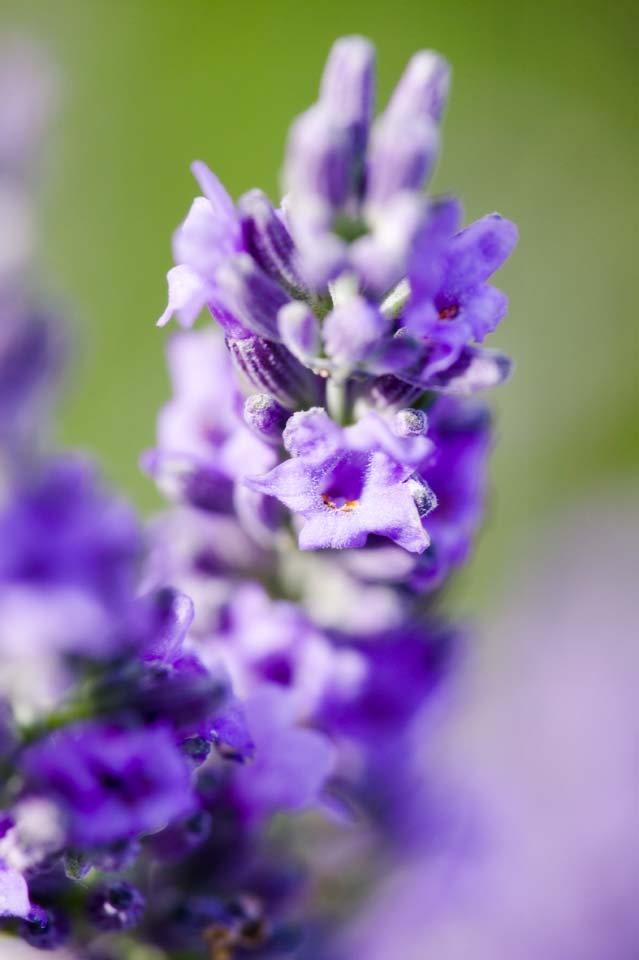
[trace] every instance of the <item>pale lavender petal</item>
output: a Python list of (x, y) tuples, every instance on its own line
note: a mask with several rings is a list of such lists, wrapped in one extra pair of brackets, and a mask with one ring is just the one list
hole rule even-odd
[(424, 199), (419, 193), (399, 192), (385, 203), (382, 210), (366, 210), (370, 220), (371, 232), (359, 238), (352, 243), (349, 254), (350, 261), (367, 291), (380, 295), (385, 294), (405, 276), (413, 246), (422, 229), (426, 208)]
[(212, 279), (217, 269), (226, 258), (234, 253), (237, 245), (237, 230), (229, 235), (225, 223), (217, 218), (210, 202), (205, 197), (198, 197), (193, 201), (190, 211), (181, 226), (176, 230), (173, 240), (173, 252), (176, 263), (188, 265), (196, 272)]
[(343, 442), (343, 431), (328, 415), (323, 408), (312, 408), (295, 414), (289, 419), (284, 434), (284, 445), (292, 456), (303, 458), (305, 462), (319, 468), (334, 458)]
[(26, 917), (31, 909), (27, 884), (21, 873), (5, 868), (0, 862), (0, 917)]
[(167, 278), (169, 294), (167, 307), (157, 322), (157, 326), (164, 326), (176, 314), (180, 324), (185, 327), (191, 327), (206, 305), (211, 293), (210, 287), (196, 272), (186, 265), (178, 265), (168, 271)]
[(265, 475), (258, 477), (247, 477), (244, 482), (252, 489), (269, 496), (274, 496), (292, 511), (303, 515), (314, 512), (321, 503), (321, 494), (319, 488), (319, 480), (301, 460), (293, 458), (278, 465)]
[(203, 161), (195, 161), (191, 166), (191, 170), (203, 193), (210, 203), (217, 217), (228, 222), (236, 222), (237, 219), (233, 202), (228, 193), (219, 180)]
[(316, 357), (320, 349), (320, 340), (319, 325), (316, 317), (312, 310), (304, 302), (295, 301), (283, 306), (278, 315), (278, 325), (281, 338), (286, 347), (302, 362)]
[(389, 333), (391, 326), (390, 321), (380, 312), (378, 308), (361, 297), (353, 297), (332, 310), (325, 319), (323, 330), (324, 343), (328, 355), (339, 364), (355, 364), (365, 359), (379, 344), (380, 340)]

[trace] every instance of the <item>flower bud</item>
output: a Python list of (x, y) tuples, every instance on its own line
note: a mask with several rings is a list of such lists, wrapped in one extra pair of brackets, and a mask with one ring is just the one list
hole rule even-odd
[(244, 339), (229, 338), (227, 342), (234, 364), (251, 386), (274, 397), (284, 406), (290, 409), (294, 409), (299, 406), (307, 406), (317, 402), (321, 389), (321, 381), (308, 369), (301, 365), (288, 349), (279, 343), (258, 337), (249, 337)]
[(255, 189), (244, 195), (239, 202), (238, 207), (246, 248), (256, 262), (268, 276), (294, 293), (300, 293), (303, 289), (303, 284), (299, 276), (295, 260), (296, 254), (292, 238), (282, 218), (262, 191)]
[(427, 433), (428, 427), (428, 419), (426, 413), (422, 410), (411, 408), (404, 408), (396, 413), (393, 419), (393, 430), (399, 436), (404, 438), (423, 435)]

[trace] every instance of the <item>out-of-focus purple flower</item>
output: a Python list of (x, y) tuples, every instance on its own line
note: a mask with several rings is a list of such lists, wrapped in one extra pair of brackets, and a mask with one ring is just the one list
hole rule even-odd
[(340, 428), (322, 409), (316, 408), (295, 415), (289, 420), (284, 435), (284, 445), (292, 456), (264, 476), (248, 480), (249, 485), (260, 492), (277, 498), (306, 521), (300, 533), (299, 542), (302, 549), (341, 548), (362, 547), (370, 534), (385, 536), (412, 552), (422, 552), (428, 545), (428, 537), (421, 523), (419, 501), (410, 482), (418, 462), (425, 458), (430, 448), (429, 441), (424, 438), (401, 438), (396, 436), (378, 415), (370, 414), (352, 427)]
[(295, 720), (295, 710), (288, 693), (274, 686), (267, 686), (246, 700), (245, 707), (248, 724), (256, 746), (255, 759), (253, 763), (239, 767), (236, 771), (233, 786), (243, 807), (253, 816), (269, 815), (278, 810), (298, 811), (316, 803), (326, 780), (332, 772), (335, 761), (335, 751), (328, 738), (316, 731), (300, 727)]
[(100, 887), (92, 892), (87, 903), (87, 911), (91, 922), (101, 930), (110, 931), (126, 930), (140, 922), (144, 909), (145, 901), (139, 890), (128, 883), (121, 881), (117, 881), (107, 886)]
[(430, 694), (439, 683), (454, 651), (455, 635), (454, 631), (439, 624), (406, 621), (397, 628), (361, 639), (355, 639), (344, 636), (340, 640), (345, 649), (356, 653), (366, 667), (358, 688), (345, 691), (334, 687), (328, 690), (321, 711), (321, 724), (337, 736), (348, 736), (370, 741), (392, 736), (407, 727), (411, 719), (428, 699)]
[(186, 815), (193, 807), (189, 767), (179, 751), (170, 732), (164, 727), (128, 729), (93, 723), (82, 723), (53, 734), (26, 749), (21, 759), (21, 766), (31, 790), (56, 802), (65, 818), (68, 838), (74, 844), (87, 848), (156, 831), (178, 817)]
[(57, 458), (36, 471), (0, 515), (0, 585), (21, 584), (42, 590), (64, 586), (80, 588), (108, 607), (117, 608), (130, 600), (141, 545), (139, 529), (132, 510), (122, 501), (105, 493), (91, 464), (76, 455)]
[(270, 599), (263, 588), (255, 583), (246, 583), (236, 588), (224, 610), (220, 630), (199, 642), (197, 648), (204, 660), (213, 664), (222, 661), (229, 671), (235, 692), (241, 697), (251, 696), (265, 683), (285, 688), (298, 717), (311, 717), (328, 690), (334, 689), (344, 692), (357, 687), (365, 667), (357, 652), (333, 646), (310, 620), (301, 607), (286, 601)]
[(271, 445), (259, 439), (243, 420), (243, 399), (236, 385), (228, 355), (222, 339), (213, 329), (174, 336), (169, 342), (167, 354), (174, 397), (159, 413), (157, 429), (157, 447), (145, 455), (143, 464), (167, 494), (201, 509), (227, 512), (232, 509), (234, 483), (257, 463), (268, 470), (275, 460)]
[[(30, 459), (34, 447), (38, 446), (49, 420), (47, 404), (60, 371), (64, 351), (62, 334), (57, 320), (15, 296), (3, 296), (0, 290), (0, 470), (13, 473), (24, 467), (24, 459)], [(8, 452), (5, 463), (2, 454), (3, 449)], [(9, 455), (14, 459), (9, 463)]]
[(70, 920), (65, 911), (57, 907), (50, 906), (46, 907), (36, 905), (28, 916), (19, 924), (19, 934), (27, 943), (39, 950), (49, 951), (54, 950), (68, 940), (71, 928)]

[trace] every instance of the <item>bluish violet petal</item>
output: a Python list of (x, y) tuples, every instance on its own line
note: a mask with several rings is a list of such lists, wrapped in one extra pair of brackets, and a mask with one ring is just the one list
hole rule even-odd
[(243, 234), (245, 248), (267, 275), (291, 291), (299, 293), (304, 289), (296, 263), (297, 256), (292, 238), (282, 218), (274, 208), (265, 194), (259, 190), (252, 190), (240, 199), (238, 208)]
[(359, 363), (367, 357), (390, 331), (391, 327), (390, 321), (382, 315), (378, 308), (361, 297), (356, 296), (337, 306), (325, 318), (323, 330), (324, 345), (328, 354), (336, 363), (346, 365)]
[(425, 349), (421, 343), (409, 336), (400, 335), (404, 332), (400, 330), (396, 335), (384, 341), (368, 358), (366, 364), (366, 369), (370, 372), (378, 375), (399, 372), (418, 363)]
[(335, 210), (344, 206), (352, 192), (355, 161), (355, 152), (349, 130), (338, 124), (328, 109), (316, 105), (297, 119), (291, 128), (285, 166), (285, 180), (286, 188), (294, 198), (316, 198), (326, 203), (328, 207)]
[(451, 239), (446, 249), (446, 270), (443, 292), (444, 296), (453, 300), (488, 280), (491, 276), (507, 259), (517, 243), (518, 233), (516, 225), (495, 213), (485, 216), (467, 227)]
[(457, 359), (465, 348), (467, 341), (471, 339), (471, 329), (464, 323), (448, 324), (438, 321), (423, 330), (422, 335), (425, 339), (423, 343), (423, 350), (414, 366), (404, 368), (396, 373), (402, 379), (417, 386), (425, 383), (440, 372), (448, 369)]
[(244, 407), (244, 421), (257, 435), (269, 442), (281, 443), (283, 430), (290, 415), (290, 411), (284, 407), (270, 395), (261, 393), (252, 395), (246, 399)]
[(457, 360), (449, 367), (427, 378), (423, 389), (445, 394), (460, 395), (467, 395), (500, 385), (507, 380), (511, 373), (513, 364), (510, 358), (500, 352), (483, 348), (468, 346), (462, 350)]
[(500, 290), (490, 285), (486, 284), (477, 289), (462, 301), (460, 312), (471, 329), (475, 340), (482, 343), (485, 336), (493, 332), (501, 321), (506, 316), (508, 309), (508, 297)]
[(157, 326), (164, 326), (176, 313), (179, 323), (184, 327), (191, 327), (206, 305), (211, 293), (210, 287), (196, 272), (186, 265), (178, 265), (168, 271), (167, 278), (169, 294), (167, 307), (157, 322)]
[(412, 57), (393, 94), (386, 112), (392, 116), (421, 118), (426, 117), (436, 121), (440, 120), (447, 99), (450, 83), (450, 69), (446, 61), (436, 53), (427, 50), (418, 52)]
[(420, 190), (434, 166), (439, 150), (439, 130), (432, 120), (396, 119), (391, 116), (381, 118), (374, 124), (368, 153), (366, 187), (366, 203), (374, 207), (381, 207), (394, 195), (404, 190)]
[(318, 321), (313, 311), (306, 304), (299, 301), (295, 301), (283, 306), (278, 315), (278, 325), (281, 338), (285, 346), (302, 362), (315, 358), (320, 351), (320, 335)]
[(246, 328), (258, 335), (273, 340), (279, 340), (279, 332), (277, 324), (277, 314), (280, 308), (290, 300), (287, 294), (260, 269), (250, 255), (242, 253), (226, 261), (218, 270), (216, 280), (223, 300)]
[(375, 48), (369, 41), (359, 36), (342, 37), (335, 42), (329, 55), (321, 81), (320, 99), (341, 123), (353, 130), (357, 147), (363, 147), (374, 108), (375, 84)]
[(426, 300), (433, 301), (441, 286), (444, 274), (444, 252), (446, 242), (459, 230), (463, 215), (462, 205), (457, 198), (445, 196), (432, 200), (429, 204), (421, 227), (415, 238), (408, 263), (407, 271), (411, 292), (411, 302), (420, 305)]
[(320, 467), (333, 460), (343, 443), (343, 431), (328, 415), (323, 408), (313, 408), (294, 414), (288, 421), (283, 437), (285, 447), (292, 456), (301, 458), (307, 463), (315, 467)]
[(27, 917), (31, 909), (27, 884), (23, 876), (15, 870), (5, 868), (0, 861), (0, 917)]
[(219, 180), (203, 161), (194, 161), (190, 168), (192, 172), (206, 198), (210, 203), (216, 216), (221, 220), (232, 222), (237, 220), (233, 201)]
[(274, 397), (284, 406), (290, 409), (315, 403), (320, 399), (322, 385), (320, 379), (298, 361), (284, 345), (267, 339), (252, 336), (240, 339), (228, 337), (227, 342), (234, 365), (251, 386)]

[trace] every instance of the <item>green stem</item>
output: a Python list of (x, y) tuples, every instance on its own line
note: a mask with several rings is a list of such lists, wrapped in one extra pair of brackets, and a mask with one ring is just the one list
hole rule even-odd
[(347, 386), (345, 380), (337, 380), (333, 377), (329, 377), (326, 384), (326, 400), (327, 410), (329, 414), (335, 421), (341, 425), (345, 425), (347, 422), (348, 409), (347, 396)]

